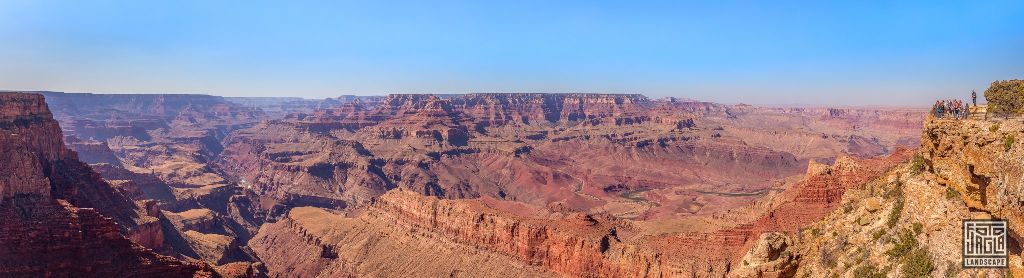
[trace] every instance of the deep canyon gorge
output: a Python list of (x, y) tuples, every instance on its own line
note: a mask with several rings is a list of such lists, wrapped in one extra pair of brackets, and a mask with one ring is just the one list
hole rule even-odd
[[(992, 166), (976, 166), (972, 174), (961, 171), (952, 153), (964, 153), (974, 166), (984, 150), (949, 151), (941, 134), (957, 130), (926, 118), (927, 109), (883, 107), (764, 107), (623, 94), (497, 94), (349, 96), (316, 100), (296, 98), (247, 98), (169, 94), (95, 94), (48, 92), (0, 92), (1, 215), (0, 240), (0, 277), (71, 276), (86, 269), (92, 276), (299, 277), (393, 276), (448, 277), (764, 277), (835, 273), (804, 260), (817, 244), (802, 237), (822, 221), (858, 211), (851, 196), (872, 197), (878, 182), (921, 179), (904, 173), (915, 154), (924, 151), (934, 174), (952, 181), (979, 175), (991, 180)], [(993, 206), (969, 184), (951, 183), (975, 210)], [(1015, 203), (1001, 203), (991, 213), (1016, 217)]]

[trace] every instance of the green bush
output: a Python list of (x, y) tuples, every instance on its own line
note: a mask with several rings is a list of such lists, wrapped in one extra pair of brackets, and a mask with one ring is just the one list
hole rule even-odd
[(1000, 126), (997, 122), (996, 124), (991, 125), (988, 130), (991, 132), (995, 132), (999, 130)]
[[(904, 205), (902, 194), (896, 198), (894, 198), (895, 203), (893, 209), (891, 210), (886, 223), (889, 228), (893, 228), (898, 222), (900, 216), (902, 212)], [(900, 191), (898, 188), (896, 191)]]
[(1010, 134), (1005, 137), (1003, 143), (1005, 151), (1009, 151), (1013, 146), (1015, 141), (1015, 138), (1013, 134)]
[(912, 161), (911, 172), (913, 174), (918, 174), (924, 171), (926, 166), (925, 161), (922, 155), (916, 153)]
[(902, 261), (904, 265), (903, 268), (904, 277), (928, 277), (934, 268), (934, 266), (932, 262), (928, 251), (924, 248), (918, 248), (907, 255)]
[(985, 98), (988, 103), (988, 111), (996, 115), (1005, 116), (1024, 112), (1024, 80), (1007, 80), (1003, 81), (994, 81), (984, 93)]
[(921, 230), (921, 223), (914, 223), (913, 231), (905, 229), (899, 232), (892, 248), (884, 253), (892, 259), (903, 264), (904, 277), (927, 277), (934, 269), (928, 250), (924, 247), (920, 247), (915, 234)]
[(885, 236), (885, 231), (884, 229), (880, 229), (872, 234), (872, 236), (873, 240), (878, 241), (884, 234)]
[(887, 275), (870, 264), (866, 264), (861, 266), (853, 270), (853, 277), (879, 278), (885, 278)]
[(923, 226), (921, 223), (917, 222), (915, 222), (912, 227), (915, 235), (921, 234), (923, 230)]
[(909, 231), (901, 231), (895, 240), (894, 247), (884, 253), (892, 259), (898, 259), (903, 257), (909, 254), (918, 247), (918, 243), (914, 234)]
[(958, 191), (957, 191), (951, 187), (947, 186), (946, 188), (945, 195), (947, 199), (951, 200), (956, 198), (960, 195)]

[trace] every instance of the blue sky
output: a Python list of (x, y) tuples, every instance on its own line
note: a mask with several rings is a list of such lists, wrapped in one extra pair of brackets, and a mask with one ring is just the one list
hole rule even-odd
[(183, 92), (233, 96), (298, 96), (318, 98), (349, 94), (503, 92), (578, 92), (641, 93), (653, 97), (674, 96), (729, 103), (767, 104), (928, 105), (936, 98), (965, 97), (972, 88), (982, 92), (993, 79), (1024, 78), (1024, 1), (772, 1), (374, 1), (358, 2), (330, 1), (64, 1), (0, 0), (0, 89), (120, 93)]

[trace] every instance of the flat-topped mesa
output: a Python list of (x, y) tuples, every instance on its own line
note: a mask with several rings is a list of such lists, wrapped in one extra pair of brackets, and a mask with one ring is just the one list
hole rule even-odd
[(75, 113), (86, 113), (92, 111), (99, 111), (103, 109), (112, 109), (120, 111), (161, 117), (169, 120), (178, 115), (180, 111), (192, 106), (207, 107), (213, 107), (223, 104), (231, 104), (222, 97), (216, 96), (196, 94), (129, 94), (125, 95), (111, 94), (41, 92), (46, 96), (51, 108), (56, 114)]
[(419, 94), (391, 94), (378, 101), (363, 104), (363, 98), (347, 98), (331, 99), (314, 111), (297, 113), (287, 117), (296, 120), (309, 129), (321, 131), (340, 128), (353, 130), (379, 125), (391, 127), (400, 126), (406, 129), (436, 125), (454, 126), (463, 125), (476, 129), (511, 124), (526, 125), (545, 122), (555, 124), (585, 124), (590, 125), (607, 124), (622, 125), (648, 122), (652, 119), (645, 110), (651, 102), (646, 96), (635, 94), (551, 94), (529, 93), (497, 93), (491, 94), (443, 95)]
[(507, 94), (469, 94), (452, 99), (455, 105), (478, 125), (489, 126), (497, 126), (510, 123), (523, 124), (546, 122), (554, 123), (565, 122), (586, 122), (592, 124), (606, 123), (625, 124), (646, 121), (642, 114), (641, 108), (645, 106), (650, 102), (648, 98), (642, 95), (634, 94), (543, 94), (509, 93)]

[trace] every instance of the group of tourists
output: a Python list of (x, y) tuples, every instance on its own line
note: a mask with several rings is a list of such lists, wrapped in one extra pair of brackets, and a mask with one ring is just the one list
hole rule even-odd
[(969, 104), (965, 105), (963, 101), (959, 100), (938, 100), (933, 106), (933, 112), (936, 117), (941, 118), (948, 116), (954, 119), (966, 119), (969, 114)]
[(934, 115), (938, 118), (943, 118), (948, 116), (954, 119), (966, 119), (969, 115), (969, 108), (970, 104), (963, 101), (954, 99), (955, 100), (937, 100), (933, 106), (933, 110)]

